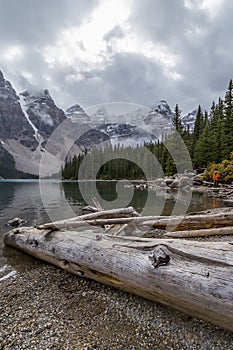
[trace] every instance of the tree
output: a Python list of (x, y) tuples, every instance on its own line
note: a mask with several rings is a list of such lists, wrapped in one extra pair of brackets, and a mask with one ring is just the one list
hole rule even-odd
[(181, 110), (179, 108), (178, 104), (176, 104), (175, 109), (175, 114), (172, 120), (172, 123), (176, 131), (181, 135), (182, 135), (184, 127), (183, 129), (183, 127), (181, 119)]
[(225, 147), (224, 154), (225, 158), (229, 157), (230, 154), (233, 149), (233, 84), (232, 79), (231, 79), (228, 86), (228, 89), (225, 95), (224, 106), (224, 125)]
[(198, 108), (195, 121), (193, 135), (192, 139), (191, 156), (193, 160), (195, 158), (196, 146), (197, 142), (203, 131), (204, 123), (204, 118), (201, 107), (199, 104)]

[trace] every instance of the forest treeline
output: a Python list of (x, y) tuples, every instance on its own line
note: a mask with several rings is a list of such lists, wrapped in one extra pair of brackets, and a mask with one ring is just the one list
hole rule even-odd
[[(173, 132), (155, 143), (147, 143), (142, 146), (133, 147), (114, 146), (108, 145), (104, 148), (98, 148), (94, 147), (91, 151), (75, 156), (71, 159), (67, 158), (64, 166), (62, 169), (62, 175), (63, 179), (80, 179), (80, 175), (85, 179), (91, 178), (108, 179), (122, 179), (126, 178), (130, 179), (153, 178), (161, 174), (172, 175), (185, 169), (188, 163), (184, 161), (184, 148), (180, 142), (177, 142), (177, 135), (180, 135), (190, 156), (192, 169), (198, 169), (207, 168), (210, 175), (213, 169), (220, 169), (224, 173), (224, 164), (227, 164), (228, 170), (226, 176), (228, 180), (233, 178), (233, 154), (231, 153), (233, 150), (233, 82), (230, 80), (224, 99), (220, 98), (217, 102), (213, 102), (209, 112), (203, 111), (200, 105), (198, 106), (194, 128), (192, 131), (184, 127), (182, 122), (181, 111), (177, 103), (175, 107), (173, 121)], [(150, 152), (145, 151), (146, 148)], [(153, 160), (157, 159), (157, 163)]]

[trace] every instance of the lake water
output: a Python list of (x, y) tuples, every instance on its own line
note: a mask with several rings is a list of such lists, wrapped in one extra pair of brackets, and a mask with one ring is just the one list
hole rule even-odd
[[(154, 190), (143, 190), (130, 188), (127, 183), (120, 182), (116, 188), (116, 182), (112, 181), (88, 181), (80, 183), (76, 182), (42, 181), (43, 182), (25, 180), (15, 181), (0, 181), (0, 281), (2, 274), (13, 272), (8, 266), (6, 269), (7, 258), (3, 249), (3, 245), (2, 241), (3, 235), (8, 229), (5, 225), (7, 221), (15, 217), (23, 218), (27, 220), (27, 225), (35, 225), (56, 220), (68, 218), (82, 213), (81, 208), (86, 205), (85, 200), (91, 205), (91, 199), (95, 196), (100, 201), (103, 208), (125, 207), (131, 205), (138, 211), (146, 215), (170, 215), (173, 211), (176, 202), (176, 214), (183, 214), (186, 212), (203, 210), (221, 204), (220, 202), (199, 194), (193, 194), (190, 203), (188, 194), (184, 192), (168, 196), (163, 193), (159, 193)], [(146, 208), (146, 212), (142, 211)]]

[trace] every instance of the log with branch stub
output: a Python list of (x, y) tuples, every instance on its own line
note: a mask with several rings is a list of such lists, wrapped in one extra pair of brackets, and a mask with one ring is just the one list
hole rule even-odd
[(135, 210), (133, 207), (128, 207), (126, 208), (121, 208), (102, 211), (99, 211), (95, 213), (92, 213), (79, 216), (64, 220), (57, 221), (37, 226), (37, 228), (41, 229), (45, 229), (47, 228), (52, 229), (70, 227), (74, 227), (79, 226), (85, 221), (87, 222), (88, 220), (94, 222), (99, 219), (103, 219), (122, 218), (138, 217), (139, 215)]
[(153, 228), (167, 229), (169, 231), (194, 230), (214, 228), (219, 228), (229, 226), (233, 226), (233, 212), (228, 212), (215, 214), (174, 216), (141, 216), (131, 207), (127, 208), (124, 208), (112, 210), (108, 210), (96, 213), (88, 214), (65, 220), (58, 221), (37, 226), (40, 229), (45, 229), (47, 228), (54, 229), (75, 228), (83, 225), (83, 221), (91, 225), (98, 226), (121, 224), (127, 224), (132, 222), (138, 225)]
[(188, 241), (177, 239), (151, 239), (131, 237), (119, 237), (103, 234), (101, 227), (93, 226), (83, 223), (83, 226), (74, 231), (53, 231), (49, 229), (40, 229), (29, 227), (22, 227), (11, 231), (5, 234), (4, 241), (6, 245), (15, 248), (56, 265), (74, 274), (95, 280), (161, 303), (224, 328), (233, 331), (233, 246), (231, 242), (206, 242)]
[(141, 222), (141, 225), (149, 226), (151, 227), (169, 230), (170, 227), (172, 231), (195, 229), (216, 228), (218, 227), (233, 226), (233, 212), (227, 212), (225, 213), (212, 214), (200, 215), (186, 215), (182, 217), (176, 216), (171, 216), (145, 220), (144, 222)]

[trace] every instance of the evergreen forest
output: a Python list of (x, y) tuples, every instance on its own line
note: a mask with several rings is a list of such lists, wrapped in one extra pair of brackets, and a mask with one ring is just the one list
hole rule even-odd
[(64, 166), (62, 169), (62, 175), (63, 179), (80, 179), (80, 174), (83, 179), (134, 179), (153, 178), (161, 173), (167, 176), (173, 175), (181, 170), (192, 170), (190, 169), (185, 169), (187, 164), (181, 164), (185, 157), (182, 153), (183, 149), (182, 144), (177, 141), (177, 135), (179, 134), (190, 156), (192, 169), (196, 169), (203, 170), (207, 168), (207, 175), (211, 176), (212, 169), (220, 169), (224, 173), (224, 164), (227, 164), (229, 170), (224, 175), (228, 181), (233, 179), (233, 83), (230, 79), (225, 97), (213, 102), (209, 112), (203, 110), (199, 104), (195, 119), (194, 129), (191, 131), (183, 126), (182, 122), (181, 111), (177, 103), (175, 107), (173, 121), (173, 131), (168, 135), (164, 135), (163, 139), (153, 143), (148, 143), (143, 146), (132, 147), (114, 146), (108, 145), (104, 148), (94, 148), (89, 152), (86, 151), (82, 154), (75, 156), (71, 159), (67, 158)]

